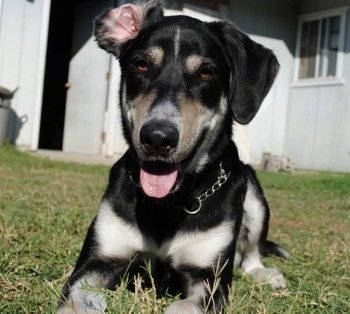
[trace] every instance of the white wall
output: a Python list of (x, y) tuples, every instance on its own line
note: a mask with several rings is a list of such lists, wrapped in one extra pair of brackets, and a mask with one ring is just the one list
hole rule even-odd
[(107, 156), (121, 155), (127, 150), (128, 146), (124, 138), (123, 133), (121, 115), (119, 105), (120, 100), (119, 97), (119, 91), (121, 71), (118, 61), (113, 58), (111, 64), (111, 75), (109, 88), (108, 93), (107, 111), (106, 126), (106, 133), (107, 135), (106, 142), (103, 148), (103, 154)]
[[(326, 170), (344, 172), (350, 172), (350, 35), (350, 12), (348, 9), (346, 20), (344, 58), (342, 66), (342, 75), (339, 79), (329, 83), (325, 82), (314, 82), (314, 84), (303, 85), (299, 82), (292, 87), (291, 94), (291, 99), (288, 117), (288, 121), (286, 143), (286, 152), (295, 163), (296, 168), (312, 170)], [(313, 13), (319, 10), (326, 10), (350, 4), (350, 0), (331, 0), (323, 1), (311, 0), (301, 2), (301, 13)]]
[[(308, 87), (294, 87), (293, 89), (289, 117), (288, 131), (286, 139), (287, 152), (294, 162), (297, 168), (316, 170), (326, 170), (344, 172), (350, 172), (350, 88), (348, 82), (343, 85), (336, 86)], [(346, 63), (350, 63), (350, 55), (348, 54)]]
[[(11, 90), (20, 87), (12, 102), (12, 107), (18, 119), (13, 133), (19, 132), (16, 141), (16, 145), (26, 146), (36, 150), (37, 146), (40, 121), (42, 92), (45, 64), (46, 44), (48, 27), (50, 4), (50, 0), (21, 1), (7, 0), (2, 0), (2, 12), (0, 23), (0, 85), (5, 87)], [(21, 122), (25, 122), (22, 126), (19, 118), (24, 118)]]

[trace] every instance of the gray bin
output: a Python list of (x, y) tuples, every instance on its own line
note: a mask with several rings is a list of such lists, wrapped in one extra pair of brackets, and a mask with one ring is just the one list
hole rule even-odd
[(15, 93), (18, 89), (18, 87), (14, 90), (12, 92), (6, 88), (0, 86), (0, 145), (3, 145), (4, 143), (7, 139), (8, 134), (7, 133), (10, 115), (10, 110), (11, 100), (14, 96)]
[(0, 105), (0, 145), (3, 145), (7, 138), (7, 132), (8, 124), (10, 113), (10, 109), (6, 107), (1, 107)]

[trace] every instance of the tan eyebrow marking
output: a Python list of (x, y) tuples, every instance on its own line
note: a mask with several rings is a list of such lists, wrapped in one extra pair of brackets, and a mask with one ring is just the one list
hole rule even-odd
[(164, 52), (162, 48), (158, 46), (155, 46), (148, 49), (147, 53), (149, 56), (151, 60), (155, 65), (160, 66), (162, 63), (164, 56)]
[(192, 55), (188, 56), (185, 62), (185, 66), (187, 71), (191, 74), (195, 72), (199, 69), (202, 64), (204, 59), (202, 56), (196, 55)]

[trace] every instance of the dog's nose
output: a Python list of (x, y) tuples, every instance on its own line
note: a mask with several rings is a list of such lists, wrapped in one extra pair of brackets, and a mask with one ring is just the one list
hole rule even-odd
[(147, 123), (143, 125), (140, 131), (140, 140), (142, 147), (146, 153), (159, 154), (168, 154), (172, 152), (176, 147), (178, 143), (179, 137), (179, 133), (176, 127), (168, 122), (164, 121), (162, 122), (153, 122)]

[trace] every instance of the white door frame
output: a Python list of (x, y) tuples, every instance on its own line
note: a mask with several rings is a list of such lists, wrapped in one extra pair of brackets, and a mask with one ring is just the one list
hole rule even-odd
[[(30, 147), (31, 150), (37, 150), (39, 143), (39, 137), (41, 117), (43, 94), (44, 86), (44, 82), (46, 62), (46, 57), (48, 38), (50, 16), (51, 0), (42, 0), (42, 18), (40, 31), (39, 38), (39, 48), (38, 65), (38, 69), (36, 78), (36, 83), (35, 100), (33, 106), (33, 122), (32, 137)], [(0, 0), (0, 6), (2, 1)]]

